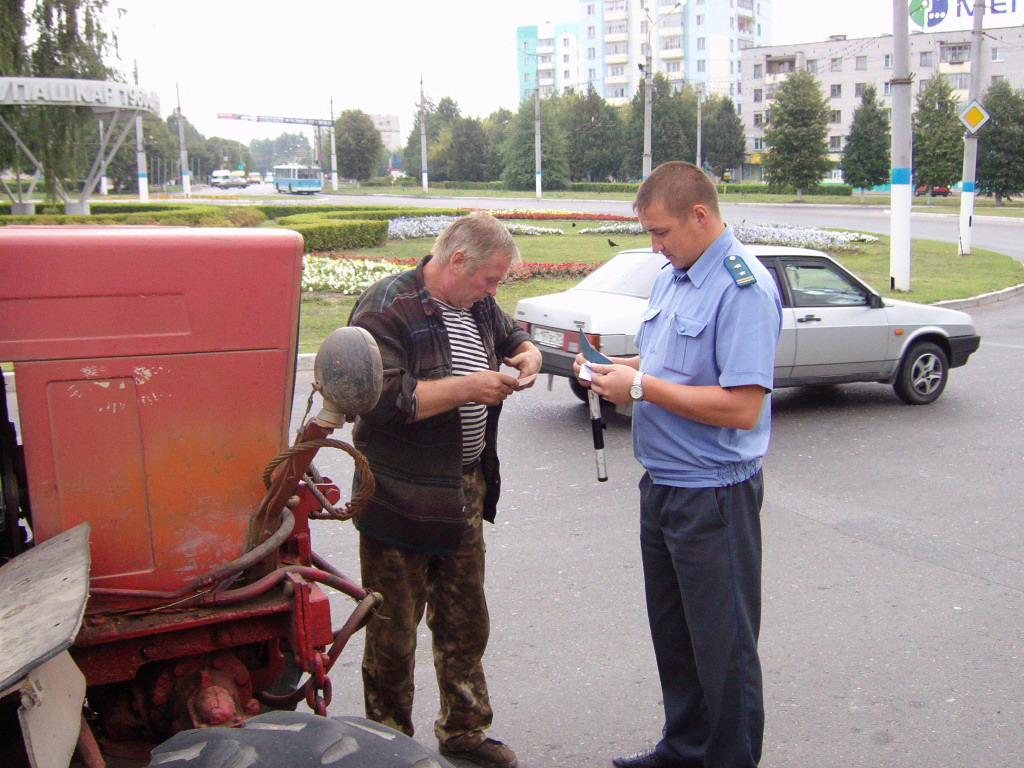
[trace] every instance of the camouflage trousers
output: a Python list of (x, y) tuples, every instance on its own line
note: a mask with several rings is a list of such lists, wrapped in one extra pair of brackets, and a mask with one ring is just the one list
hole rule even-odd
[(426, 622), (432, 634), (434, 663), (440, 695), (440, 708), (434, 729), (441, 746), (455, 751), (472, 750), (485, 739), (483, 731), (491, 724), (492, 714), (481, 660), (489, 637), (489, 617), (484, 592), (484, 545), (481, 514), (486, 487), (479, 464), (462, 476), (468, 522), (459, 550), (450, 556), (439, 556), (410, 552), (392, 547), (363, 534), (360, 538), (361, 585), (384, 595), (384, 605), (367, 626), (362, 670), (367, 717), (413, 736), (412, 713), (417, 628), (426, 610)]

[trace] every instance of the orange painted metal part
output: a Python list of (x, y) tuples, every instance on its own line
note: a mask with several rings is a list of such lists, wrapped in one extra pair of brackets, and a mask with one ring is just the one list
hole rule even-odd
[[(40, 542), (86, 519), (92, 523), (93, 585), (112, 588), (170, 591), (243, 552), (249, 519), (265, 493), (259, 478), (266, 462), (286, 444), (293, 383), (302, 247), (297, 233), (281, 231), (100, 227), (85, 229), (27, 227), (0, 231), (4, 277), (0, 290), (0, 360), (14, 360), (35, 533)], [(107, 599), (103, 608), (118, 607), (119, 601)]]

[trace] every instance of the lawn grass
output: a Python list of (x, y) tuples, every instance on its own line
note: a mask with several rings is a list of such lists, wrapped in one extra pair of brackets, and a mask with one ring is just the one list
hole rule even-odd
[[(881, 237), (877, 243), (863, 244), (860, 251), (832, 254), (846, 267), (886, 296), (924, 303), (967, 297), (1024, 283), (1024, 264), (1004, 255), (976, 248), (970, 256), (958, 256), (956, 244), (927, 240), (914, 240), (912, 247), (912, 291), (904, 293), (889, 290), (889, 238)], [(650, 246), (647, 236), (610, 235), (615, 247), (608, 245), (609, 236), (572, 234), (581, 226), (596, 226), (601, 222), (556, 222), (543, 221), (530, 223), (560, 228), (565, 235), (516, 236), (516, 241), (524, 260), (544, 263), (583, 262), (604, 262), (621, 250)], [(356, 297), (308, 294), (302, 298), (300, 333), (300, 352), (314, 352), (322, 339), (333, 329), (345, 324)], [(579, 281), (572, 279), (534, 279), (505, 284), (499, 288), (497, 298), (503, 309), (511, 315), (519, 299), (567, 290)], [(429, 251), (433, 239), (390, 241), (385, 247), (350, 251), (346, 255), (383, 258), (420, 258)]]

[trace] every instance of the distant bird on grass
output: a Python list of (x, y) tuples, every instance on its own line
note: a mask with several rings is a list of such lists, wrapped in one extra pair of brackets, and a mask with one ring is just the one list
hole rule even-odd
[(607, 238), (608, 245), (612, 247), (616, 247), (619, 245), (609, 238), (608, 240)]

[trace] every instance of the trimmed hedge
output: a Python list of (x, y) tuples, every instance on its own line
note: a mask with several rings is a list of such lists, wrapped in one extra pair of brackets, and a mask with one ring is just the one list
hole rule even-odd
[(622, 192), (635, 193), (639, 187), (639, 183), (625, 182), (570, 182), (567, 186), (568, 191), (603, 192)]
[(304, 223), (291, 225), (285, 228), (298, 232), (304, 238), (304, 253), (325, 251), (384, 246), (387, 240), (388, 224), (386, 220), (380, 221), (352, 220), (350, 221)]
[(400, 187), (405, 188), (421, 186), (421, 182), (418, 176), (406, 176), (393, 179), (386, 177), (379, 177), (370, 179), (360, 182), (360, 186), (365, 187), (381, 187), (385, 188), (392, 187)]
[[(762, 194), (795, 195), (797, 190), (790, 185), (778, 186), (773, 186), (757, 182), (752, 183), (724, 183), (716, 185), (719, 193), (744, 194)], [(803, 194), (809, 196), (851, 196), (853, 192), (853, 187), (845, 184), (821, 184), (804, 189)]]
[(351, 210), (316, 213), (302, 213), (283, 217), (276, 220), (279, 225), (288, 226), (295, 224), (311, 223), (316, 221), (359, 220), (382, 220), (387, 221), (400, 217), (453, 216), (461, 216), (469, 213), (468, 209), (446, 208), (394, 208), (386, 211), (366, 210)]
[(503, 182), (499, 181), (464, 182), (454, 181), (441, 181), (439, 182), (431, 182), (430, 186), (439, 188), (471, 190), (504, 190), (508, 189)]
[(338, 211), (351, 211), (390, 210), (395, 206), (381, 205), (354, 206), (350, 205), (301, 205), (265, 204), (251, 207), (262, 212), (270, 219), (275, 219), (300, 212), (305, 213), (318, 213)]

